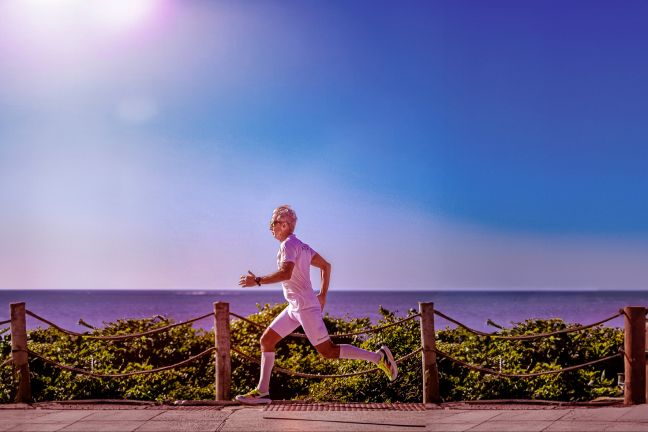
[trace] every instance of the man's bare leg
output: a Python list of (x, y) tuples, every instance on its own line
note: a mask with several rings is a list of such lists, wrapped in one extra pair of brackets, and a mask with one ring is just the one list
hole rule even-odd
[(372, 362), (377, 365), (380, 360), (380, 354), (362, 349), (348, 344), (342, 344), (340, 345), (334, 344), (330, 339), (319, 344), (315, 347), (322, 356), (329, 359), (335, 359), (337, 358), (363, 360)]
[(388, 347), (383, 345), (377, 352), (372, 352), (347, 344), (336, 345), (330, 339), (314, 347), (324, 358), (334, 359), (339, 358), (361, 360), (369, 361), (377, 365), (379, 369), (383, 370), (391, 381), (395, 380), (398, 374), (398, 370), (397, 365)]

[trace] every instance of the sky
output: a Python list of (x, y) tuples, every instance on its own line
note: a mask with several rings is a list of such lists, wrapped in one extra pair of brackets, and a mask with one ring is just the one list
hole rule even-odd
[(273, 208), (290, 203), (299, 216), (296, 234), (333, 264), (332, 289), (518, 289), (648, 289), (648, 147), (644, 140), (648, 133), (648, 29), (645, 25), (648, 2), (629, 0), (617, 5), (606, 1), (389, 1), (5, 0), (0, 7), (0, 289), (236, 289), (240, 274), (274, 272), (277, 243), (267, 229)]

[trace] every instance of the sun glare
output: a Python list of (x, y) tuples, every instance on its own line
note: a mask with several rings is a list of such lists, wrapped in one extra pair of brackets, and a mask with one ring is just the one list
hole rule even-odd
[(43, 25), (50, 27), (68, 26), (79, 27), (83, 25), (96, 26), (117, 30), (126, 30), (133, 27), (147, 19), (154, 11), (159, 0), (21, 0), (11, 4), (13, 11), (31, 23), (39, 27)]
[(141, 22), (150, 16), (155, 6), (156, 0), (105, 0), (90, 2), (94, 14), (94, 18), (99, 22), (107, 26), (119, 29), (129, 28)]

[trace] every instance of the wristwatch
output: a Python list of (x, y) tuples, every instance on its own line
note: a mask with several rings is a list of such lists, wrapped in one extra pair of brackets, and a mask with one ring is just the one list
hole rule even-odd
[(261, 277), (256, 276), (254, 280), (257, 285), (260, 286), (261, 286)]

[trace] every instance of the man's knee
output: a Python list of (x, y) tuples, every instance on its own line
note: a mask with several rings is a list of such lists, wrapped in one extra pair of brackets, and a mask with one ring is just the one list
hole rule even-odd
[(274, 345), (270, 337), (266, 336), (266, 334), (263, 334), (259, 340), (259, 341), (261, 348), (274, 348)]
[(319, 354), (328, 359), (335, 359), (339, 358), (339, 346), (332, 343), (322, 344), (316, 347)]
[(269, 351), (273, 350), (280, 339), (280, 336), (275, 332), (269, 329), (262, 334), (262, 335), (259, 341), (262, 351)]

